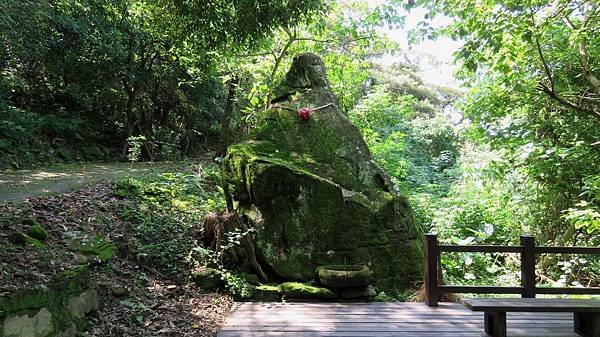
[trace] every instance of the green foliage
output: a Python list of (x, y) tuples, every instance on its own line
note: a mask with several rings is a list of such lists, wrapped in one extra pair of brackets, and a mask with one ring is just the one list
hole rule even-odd
[(225, 110), (226, 91), (216, 72), (217, 65), (225, 55), (254, 46), (277, 28), (297, 26), (325, 8), (320, 0), (293, 2), (279, 0), (267, 1), (213, 1), (207, 4), (197, 2), (114, 0), (95, 2), (78, 0), (40, 1), (0, 1), (0, 9), (3, 19), (0, 23), (0, 131), (0, 166), (32, 166), (38, 162), (88, 160), (125, 159), (127, 137), (144, 136), (148, 141), (140, 157), (155, 160), (173, 159), (183, 154), (192, 154), (215, 142), (220, 128), (219, 121)]
[(395, 51), (399, 47), (381, 32), (380, 27), (384, 25), (399, 26), (403, 19), (399, 12), (399, 5), (393, 2), (372, 6), (363, 1), (327, 1), (328, 12), (323, 14), (294, 27), (280, 29), (270, 38), (264, 40), (259, 46), (262, 52), (243, 56), (233, 60), (232, 64), (227, 65), (228, 71), (243, 79), (238, 95), (242, 107), (239, 124), (246, 127), (254, 127), (263, 122), (263, 113), (272, 98), (272, 91), (283, 78), (292, 61), (292, 56), (302, 53), (311, 52), (318, 54), (325, 64), (331, 89), (339, 99), (339, 107), (342, 112), (347, 114), (354, 106), (363, 93), (363, 83), (368, 77), (372, 65), (368, 60), (373, 56)]
[(43, 161), (48, 162), (57, 160), (62, 161), (91, 160), (103, 160), (108, 157), (109, 152), (104, 145), (96, 144), (92, 136), (84, 139), (83, 135), (93, 134), (79, 117), (59, 116), (51, 115), (45, 116), (41, 114), (15, 108), (6, 104), (0, 96), (0, 167), (9, 167), (18, 168), (33, 166)]
[(417, 74), (417, 68), (405, 65), (397, 65), (387, 69), (383, 69), (373, 72), (373, 85), (349, 115), (354, 124), (358, 126), (376, 161), (392, 178), (397, 185), (411, 197), (417, 216), (418, 224), (428, 226), (432, 217), (432, 211), (438, 199), (446, 196), (452, 183), (457, 179), (458, 133), (460, 126), (452, 123), (449, 115), (444, 108), (460, 94), (447, 89), (424, 84)]
[(371, 150), (375, 159), (380, 166), (398, 182), (406, 179), (408, 165), (405, 156), (405, 128), (401, 123), (410, 119), (414, 113), (413, 106), (414, 97), (410, 96), (396, 96), (384, 85), (378, 85), (362, 99), (361, 103), (350, 113), (351, 120), (358, 126)]
[(116, 194), (124, 198), (121, 204), (121, 217), (131, 229), (132, 235), (130, 243), (138, 259), (143, 263), (174, 279), (180, 279), (186, 275), (186, 271), (192, 264), (193, 251), (200, 249), (199, 238), (200, 225), (206, 213), (224, 209), (225, 203), (222, 191), (218, 185), (220, 181), (217, 166), (210, 164), (204, 164), (182, 172), (167, 173), (123, 180), (116, 184)]
[(235, 274), (230, 271), (224, 270), (222, 273), (222, 278), (225, 282), (225, 288), (227, 292), (237, 298), (242, 299), (246, 299), (252, 297), (252, 292), (253, 288), (251, 284), (245, 279)]
[[(597, 162), (600, 158), (597, 135), (600, 114), (597, 105), (600, 83), (597, 77), (600, 66), (599, 59), (594, 57), (600, 49), (600, 41), (595, 33), (600, 23), (598, 3), (591, 1), (521, 1), (517, 2), (444, 0), (435, 2), (416, 1), (430, 10), (429, 19), (441, 13), (454, 18), (448, 26), (434, 31), (427, 17), (413, 36), (434, 38), (442, 34), (465, 42), (455, 57), (462, 67), (458, 74), (471, 88), (463, 102), (457, 106), (473, 124), (461, 134), (464, 144), (459, 161), (461, 177), (452, 187), (447, 198), (433, 203), (435, 211), (431, 219), (432, 228), (447, 242), (457, 243), (462, 240), (498, 244), (516, 243), (520, 234), (533, 234), (540, 244), (588, 246), (597, 244), (599, 202), (595, 183), (599, 175)], [(489, 257), (460, 254), (448, 257), (443, 263), (449, 265), (447, 278), (464, 282), (512, 284), (517, 280), (518, 268), (509, 258), (495, 256)], [(547, 283), (571, 284), (576, 279), (595, 285), (599, 280), (590, 271), (595, 262), (583, 264), (570, 257), (542, 256), (539, 262)]]
[(394, 302), (398, 300), (393, 297), (388, 295), (385, 292), (381, 291), (383, 292), (379, 292), (372, 300), (375, 302)]
[(127, 138), (127, 139), (129, 146), (128, 150), (127, 159), (131, 162), (135, 162), (140, 160), (142, 147), (145, 141), (146, 141), (146, 137), (144, 136), (131, 136)]

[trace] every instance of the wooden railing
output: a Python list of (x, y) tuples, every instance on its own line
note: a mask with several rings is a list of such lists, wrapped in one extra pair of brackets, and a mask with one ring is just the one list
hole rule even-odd
[[(546, 287), (537, 287), (535, 270), (536, 262), (536, 255), (543, 254), (600, 254), (600, 247), (560, 247), (536, 246), (534, 236), (520, 236), (520, 246), (471, 245), (439, 245), (436, 234), (424, 234), (425, 288), (425, 303), (431, 307), (437, 306), (441, 294), (446, 293), (504, 294), (520, 294), (522, 298), (533, 298), (538, 294), (600, 294), (600, 287), (579, 287), (575, 288), (561, 287), (550, 288)], [(440, 256), (441, 252), (465, 252), (488, 253), (516, 253), (521, 254), (521, 286), (517, 287), (482, 286), (441, 285), (438, 277), (441, 273), (441, 263)]]

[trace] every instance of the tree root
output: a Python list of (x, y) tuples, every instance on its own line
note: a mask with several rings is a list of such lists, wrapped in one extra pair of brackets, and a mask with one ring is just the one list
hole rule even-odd
[[(267, 277), (263, 271), (256, 258), (255, 245), (247, 227), (236, 211), (225, 213), (209, 213), (205, 218), (203, 226), (204, 238), (214, 252), (221, 257), (227, 256), (233, 263), (245, 263), (253, 267), (262, 281), (267, 281)], [(228, 239), (228, 235), (237, 231), (242, 233), (238, 244), (230, 245)]]

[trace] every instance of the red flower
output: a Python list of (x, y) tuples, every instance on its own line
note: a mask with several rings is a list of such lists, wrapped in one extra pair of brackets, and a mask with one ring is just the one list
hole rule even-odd
[(304, 121), (308, 121), (310, 118), (311, 112), (312, 112), (310, 108), (305, 108), (307, 107), (298, 109), (298, 115), (300, 119)]

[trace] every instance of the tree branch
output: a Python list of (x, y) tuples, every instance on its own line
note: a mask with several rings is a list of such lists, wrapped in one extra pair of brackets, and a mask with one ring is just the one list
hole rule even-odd
[(550, 88), (552, 93), (555, 93), (554, 79), (550, 68), (543, 54), (540, 42), (539, 43), (539, 38), (536, 34), (535, 38), (536, 46), (538, 53), (541, 62), (547, 77), (550, 83)]
[[(584, 37), (579, 39), (578, 48), (579, 52), (578, 56), (583, 72), (583, 74), (586, 79), (593, 87), (597, 94), (600, 94), (600, 80), (592, 72), (589, 66), (589, 57), (587, 51), (586, 45), (586, 41)], [(587, 30), (585, 24), (589, 15), (589, 9), (586, 3), (583, 9), (583, 20), (584, 24), (580, 29), (572, 22), (568, 16), (564, 16), (563, 20), (569, 29), (575, 32), (581, 29)]]
[(564, 98), (557, 93), (556, 93), (554, 89), (549, 87), (543, 82), (539, 82), (539, 89), (551, 98), (559, 103), (564, 106), (575, 110), (579, 112), (585, 113), (597, 118), (600, 123), (600, 111), (595, 110), (586, 108), (569, 101)]
[(272, 55), (272, 52), (263, 52), (265, 53), (247, 54), (238, 54), (234, 55), (235, 57), (246, 58), (250, 57), (267, 56)]
[[(290, 48), (293, 43), (297, 41), (297, 33), (295, 29), (292, 33), (288, 27), (284, 27), (283, 29), (288, 36), (288, 40), (284, 46), (278, 54), (274, 54), (275, 62), (269, 78), (271, 83), (271, 86), (275, 78), (278, 69), (283, 59), (287, 54), (288, 49)], [(272, 95), (272, 90), (269, 90), (265, 107), (266, 111), (271, 103)]]

